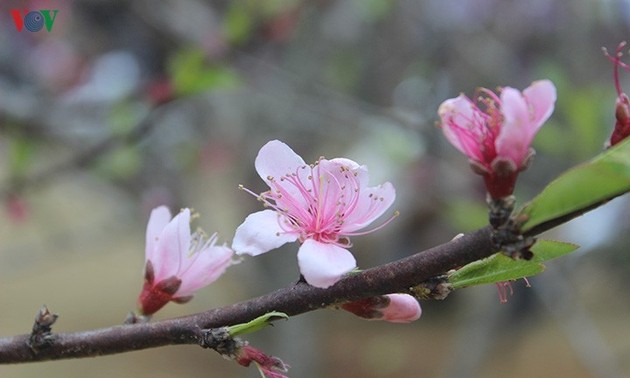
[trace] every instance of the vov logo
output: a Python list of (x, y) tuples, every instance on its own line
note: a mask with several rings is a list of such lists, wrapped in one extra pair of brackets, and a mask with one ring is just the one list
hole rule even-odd
[(59, 10), (44, 9), (37, 11), (35, 11), (13, 9), (10, 11), (17, 31), (21, 32), (24, 28), (30, 32), (37, 32), (41, 30), (45, 27), (49, 33), (52, 29)]

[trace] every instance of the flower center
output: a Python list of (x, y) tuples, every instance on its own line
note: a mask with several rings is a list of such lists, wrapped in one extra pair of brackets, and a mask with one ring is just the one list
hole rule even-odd
[(321, 161), (312, 166), (302, 166), (292, 173), (282, 176), (279, 181), (271, 178), (270, 183), (271, 190), (261, 194), (267, 204), (286, 216), (281, 225), (286, 231), (299, 233), (301, 242), (310, 238), (326, 243), (337, 243), (345, 221), (357, 206), (360, 192), (360, 188), (356, 173), (346, 166), (338, 164), (327, 164), (327, 168), (322, 167)]
[(298, 234), (300, 242), (308, 239), (313, 239), (325, 243), (334, 243), (346, 247), (350, 246), (350, 241), (346, 238), (341, 237), (344, 224), (350, 215), (357, 207), (361, 193), (360, 185), (357, 172), (345, 165), (327, 161), (321, 158), (318, 162), (309, 166), (305, 165), (278, 178), (274, 177), (266, 177), (271, 190), (262, 193), (256, 197), (267, 206), (281, 214), (279, 221), (284, 232)]
[(448, 120), (451, 128), (457, 130), (458, 137), (468, 156), (470, 157), (474, 156), (477, 161), (490, 170), (490, 165), (497, 156), (495, 145), (495, 141), (499, 133), (503, 120), (500, 98), (493, 92), (485, 88), (480, 88), (475, 102), (467, 98), (472, 109), (472, 115), (468, 118), (459, 113), (459, 117), (464, 117), (464, 123), (460, 124), (454, 119)]

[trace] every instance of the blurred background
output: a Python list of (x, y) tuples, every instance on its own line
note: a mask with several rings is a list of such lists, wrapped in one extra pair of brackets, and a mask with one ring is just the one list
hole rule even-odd
[[(369, 166), (372, 185), (390, 180), (398, 190), (395, 206), (402, 215), (380, 232), (353, 239), (353, 251), (362, 269), (385, 263), (449, 240), (456, 234), (485, 225), (483, 181), (469, 170), (466, 158), (447, 143), (436, 125), (438, 104), (465, 91), (471, 97), (476, 87), (512, 86), (522, 90), (535, 79), (551, 78), (559, 90), (555, 113), (533, 143), (538, 152), (533, 165), (518, 179), (517, 200), (526, 202), (560, 172), (599, 153), (614, 124), (613, 66), (601, 52), (630, 37), (630, 1), (462, 0), (393, 1), (389, 0), (149, 1), (1, 1), (0, 6), (0, 193), (3, 206), (0, 222), (0, 336), (29, 333), (35, 313), (43, 303), (60, 315), (55, 332), (78, 331), (120, 324), (134, 305), (142, 283), (145, 226), (151, 209), (158, 205), (195, 208), (202, 216), (196, 224), (230, 244), (236, 227), (261, 204), (237, 188), (240, 183), (255, 191), (265, 190), (252, 165), (259, 148), (273, 138), (286, 142), (307, 161), (344, 156)], [(548, 270), (531, 280), (531, 289), (517, 281), (508, 303), (500, 305), (495, 286), (465, 289), (440, 302), (423, 302), (423, 318), (412, 324), (402, 325), (364, 321), (342, 311), (328, 310), (304, 314), (250, 336), (252, 344), (290, 364), (290, 377), (630, 377), (630, 303), (625, 281), (630, 274), (630, 202), (625, 196), (546, 235), (582, 244), (580, 251), (548, 264)], [(92, 359), (0, 366), (1, 377), (255, 377), (259, 374), (195, 346), (175, 346)], [(186, 305), (168, 304), (155, 319), (184, 315), (254, 297), (293, 283), (298, 278), (295, 243), (230, 268), (228, 273)], [(13, 14), (45, 9), (58, 11), (39, 32), (31, 32)], [(622, 86), (630, 92), (630, 73), (621, 72)]]

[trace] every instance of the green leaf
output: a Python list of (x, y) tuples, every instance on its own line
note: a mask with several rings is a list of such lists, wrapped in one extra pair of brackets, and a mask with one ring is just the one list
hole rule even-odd
[(263, 315), (249, 322), (235, 325), (228, 327), (228, 331), (231, 337), (233, 337), (244, 334), (256, 332), (261, 329), (268, 325), (270, 325), (272, 321), (279, 319), (287, 319), (290, 317), (286, 314), (281, 312), (274, 311)]
[(513, 280), (538, 274), (544, 270), (543, 262), (565, 255), (572, 252), (579, 247), (574, 244), (564, 242), (545, 240), (538, 240), (531, 249), (534, 254), (533, 260), (515, 260), (500, 253), (498, 253), (488, 258), (471, 263), (465, 266), (451, 274), (448, 279), (454, 288), (461, 288), (465, 287)]
[(515, 218), (526, 219), (521, 225), (521, 231), (525, 232), (545, 222), (579, 211), (597, 203), (608, 200), (630, 191), (630, 138), (602, 153), (590, 161), (570, 169), (549, 184), (541, 193), (519, 210)]

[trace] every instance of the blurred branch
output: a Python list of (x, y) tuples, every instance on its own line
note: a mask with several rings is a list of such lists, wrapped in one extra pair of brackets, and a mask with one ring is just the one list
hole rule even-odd
[[(488, 226), (446, 243), (396, 261), (349, 275), (328, 289), (316, 288), (302, 282), (247, 301), (183, 317), (147, 323), (117, 326), (109, 328), (73, 333), (47, 334), (47, 343), (35, 351), (29, 345), (30, 334), (0, 339), (0, 363), (16, 363), (99, 356), (175, 344), (202, 344), (205, 329), (222, 327), (246, 322), (272, 311), (280, 311), (292, 316), (327, 307), (331, 305), (377, 295), (392, 293), (412, 293), (412, 287), (449, 270), (489, 256), (498, 251), (491, 239), (492, 228)], [(543, 226), (538, 226), (536, 232), (542, 232), (558, 225), (554, 222), (548, 222)], [(582, 213), (592, 209), (584, 208)], [(570, 220), (564, 217), (563, 221)]]
[(44, 184), (57, 178), (62, 174), (66, 173), (75, 169), (88, 167), (100, 158), (117, 147), (123, 145), (131, 145), (137, 143), (151, 131), (156, 124), (155, 119), (159, 117), (160, 110), (163, 106), (159, 106), (150, 110), (130, 131), (122, 135), (113, 135), (77, 153), (66, 160), (50, 167), (45, 170), (27, 177), (17, 179), (0, 189), (0, 199), (15, 193)]

